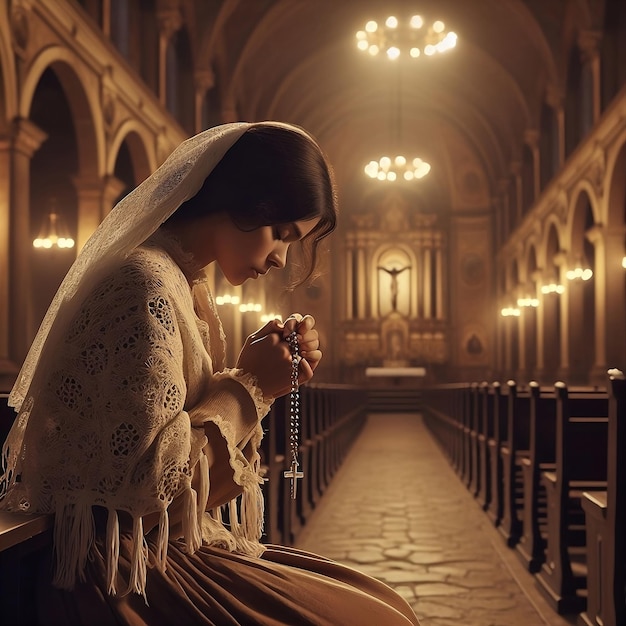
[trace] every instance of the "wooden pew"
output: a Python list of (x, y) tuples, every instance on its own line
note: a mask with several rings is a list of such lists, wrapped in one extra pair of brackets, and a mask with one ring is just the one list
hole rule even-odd
[(523, 480), (522, 534), (516, 546), (517, 553), (530, 572), (537, 572), (545, 560), (545, 552), (547, 532), (547, 505), (545, 489), (540, 480), (542, 472), (554, 471), (556, 459), (556, 397), (554, 387), (542, 387), (534, 381), (529, 383), (530, 393), (530, 421), (528, 454), (521, 457)]
[(10, 626), (32, 626), (37, 623), (36, 582), (36, 574), (43, 554), (52, 543), (53, 515), (29, 515), (0, 511), (0, 623)]
[(587, 580), (587, 608), (578, 617), (578, 626), (622, 626), (626, 623), (626, 381), (621, 370), (609, 370), (609, 395), (607, 467), (607, 490), (583, 493), (582, 505), (585, 515), (588, 575)]
[(9, 392), (0, 392), (0, 442), (3, 443), (6, 439), (14, 420), (16, 416), (15, 410), (11, 407), (8, 406)]
[(262, 540), (268, 543), (283, 543), (283, 539), (288, 533), (288, 527), (289, 519), (285, 519), (284, 506), (284, 480), (282, 480), (282, 473), (286, 464), (285, 459), (285, 398), (277, 398), (263, 422), (265, 432), (260, 451), (262, 464), (261, 469), (265, 481), (263, 487), (265, 502), (264, 536)]
[(480, 393), (480, 384), (474, 383), (471, 387), (471, 395), (469, 400), (470, 408), (468, 416), (469, 420), (469, 441), (470, 451), (469, 456), (470, 466), (467, 484), (470, 492), (473, 496), (477, 496), (481, 488), (480, 479), (480, 469), (481, 461), (479, 441), (481, 427), (482, 397)]
[(586, 608), (587, 567), (586, 563), (584, 514), (581, 504), (582, 492), (606, 489), (606, 463), (608, 428), (608, 392), (587, 388), (576, 388), (568, 389), (564, 382), (556, 382), (555, 389), (557, 398), (556, 411), (556, 467), (554, 471), (542, 473), (541, 480), (546, 489), (547, 499), (547, 534), (546, 559), (536, 577), (536, 583), (550, 604), (559, 614), (578, 613)]
[[(52, 540), (52, 529), (53, 515), (27, 515), (0, 510), (0, 623), (15, 626), (29, 626), (36, 623), (36, 605), (34, 601), (35, 581), (33, 574), (37, 567), (43, 550), (49, 546)], [(8, 406), (8, 393), (0, 393), (0, 446), (3, 444), (16, 416), (14, 409)]]
[(463, 471), (463, 450), (464, 414), (467, 392), (469, 385), (465, 383), (449, 383), (425, 389), (422, 394), (423, 400), (423, 406), (422, 411), (425, 423), (433, 434), (456, 472), (461, 475)]
[(502, 386), (497, 380), (491, 386), (490, 392), (493, 396), (493, 427), (492, 434), (488, 441), (488, 450), (491, 482), (490, 499), (486, 512), (488, 516), (496, 527), (501, 524), (503, 513), (503, 486), (504, 480), (502, 458), (500, 454), (503, 439), (506, 434), (506, 422), (509, 385)]
[(480, 384), (477, 393), (479, 398), (478, 403), (478, 420), (479, 424), (478, 437), (478, 489), (476, 497), (483, 510), (488, 510), (492, 496), (491, 466), (490, 462), (489, 441), (493, 440), (494, 430), (494, 402), (495, 396), (493, 391), (493, 387), (486, 382)]
[(514, 380), (507, 381), (508, 395), (506, 431), (502, 438), (500, 453), (502, 461), (503, 483), (503, 505), (502, 520), (498, 527), (506, 542), (509, 547), (515, 546), (522, 534), (523, 485), (521, 459), (528, 455), (530, 432), (530, 387), (519, 388)]

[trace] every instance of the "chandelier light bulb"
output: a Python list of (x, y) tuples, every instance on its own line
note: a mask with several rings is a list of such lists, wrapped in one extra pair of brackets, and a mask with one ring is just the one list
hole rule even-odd
[(395, 16), (390, 16), (380, 25), (374, 20), (368, 21), (363, 29), (356, 33), (357, 45), (359, 50), (366, 51), (373, 56), (378, 56), (382, 50), (389, 60), (396, 60), (401, 57), (419, 58), (423, 55), (430, 57), (447, 51), (455, 47), (457, 42), (457, 35), (451, 31), (446, 31), (446, 24), (440, 20), (436, 20), (429, 24), (419, 15), (413, 15), (406, 21), (401, 21)]
[(414, 158), (410, 161), (403, 155), (397, 155), (393, 159), (388, 156), (381, 157), (378, 161), (372, 160), (364, 167), (364, 171), (367, 176), (373, 179), (392, 182), (399, 180), (412, 181), (420, 179), (430, 173), (431, 165), (420, 158)]
[(419, 15), (413, 15), (410, 20), (410, 27), (414, 29), (419, 29), (423, 27), (424, 23), (424, 22), (423, 18)]
[(385, 24), (388, 28), (392, 29), (396, 29), (398, 26), (398, 21), (396, 17), (394, 16), (389, 16), (385, 22)]
[(75, 242), (73, 238), (63, 232), (65, 230), (61, 219), (57, 213), (51, 211), (47, 216), (42, 227), (41, 232), (38, 237), (33, 240), (33, 247), (40, 249), (50, 249), (54, 247), (61, 249), (74, 248)]

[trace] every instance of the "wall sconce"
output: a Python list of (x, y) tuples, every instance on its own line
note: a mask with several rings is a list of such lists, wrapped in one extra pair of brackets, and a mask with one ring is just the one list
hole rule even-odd
[(566, 278), (569, 280), (581, 280), (586, 281), (590, 279), (593, 275), (593, 271), (589, 268), (582, 268), (582, 261), (578, 260), (574, 269), (566, 271)]
[(518, 307), (539, 307), (539, 301), (537, 298), (533, 298), (529, 296), (517, 299), (517, 303)]
[(283, 320), (281, 315), (276, 313), (271, 312), (266, 314), (261, 315), (261, 319), (260, 317), (262, 323), (266, 323), (273, 320), (279, 320), (281, 323)]
[(230, 294), (226, 294), (222, 296), (217, 296), (215, 299), (217, 305), (224, 305), (229, 304), (234, 305), (238, 305), (241, 299), (237, 296), (231, 296)]
[(513, 307), (504, 307), (503, 309), (502, 307), (500, 314), (504, 317), (514, 316), (515, 317), (519, 317), (521, 312), (519, 308)]
[(565, 287), (562, 285), (554, 282), (541, 286), (541, 293), (546, 294), (555, 293), (559, 295), (565, 292)]
[(262, 308), (261, 304), (251, 302), (247, 302), (249, 303), (239, 305), (239, 311), (243, 313), (248, 312), (259, 312), (263, 309)]
[(50, 249), (54, 247), (65, 249), (72, 248), (75, 244), (74, 239), (70, 236), (61, 219), (56, 212), (50, 212), (44, 220), (39, 236), (33, 240), (33, 247), (40, 249)]

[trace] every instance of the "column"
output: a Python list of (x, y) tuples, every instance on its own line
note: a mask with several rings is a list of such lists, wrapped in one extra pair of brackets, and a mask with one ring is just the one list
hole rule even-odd
[(164, 108), (167, 106), (167, 55), (168, 47), (173, 36), (180, 28), (183, 22), (179, 7), (175, 6), (160, 8), (157, 11), (157, 17), (159, 28), (159, 44), (158, 51), (159, 55), (158, 66), (158, 97), (161, 104)]
[(347, 238), (345, 258), (345, 292), (346, 304), (345, 315), (347, 320), (353, 319), (354, 315), (354, 307), (353, 290), (354, 286), (353, 265), (353, 256), (354, 252), (352, 239), (349, 235)]
[(87, 240), (96, 229), (102, 220), (102, 215), (103, 183), (101, 179), (90, 176), (76, 177), (73, 182), (77, 193), (77, 205), (78, 224), (76, 240), (76, 249), (77, 253), (81, 250)]
[(0, 363), (9, 360), (9, 334), (10, 330), (9, 317), (9, 273), (11, 264), (9, 253), (11, 248), (10, 243), (10, 232), (11, 217), (10, 213), (11, 205), (11, 182), (9, 177), (11, 169), (11, 135), (2, 135), (0, 139)]
[(438, 235), (435, 251), (435, 271), (436, 283), (435, 288), (436, 292), (435, 311), (435, 316), (438, 321), (444, 319), (443, 300), (443, 281), (444, 277), (441, 235)]
[(542, 294), (541, 287), (542, 275), (541, 271), (537, 270), (531, 275), (531, 277), (536, 286), (536, 296), (539, 301), (539, 305), (536, 310), (536, 362), (533, 374), (535, 378), (541, 378), (545, 365), (544, 355), (545, 345), (545, 317), (544, 315), (546, 294)]
[(126, 186), (124, 182), (113, 175), (105, 177), (103, 184), (102, 211), (102, 219), (104, 219), (115, 205), (118, 199), (124, 190)]
[(588, 121), (590, 127), (597, 122), (601, 114), (601, 71), (600, 52), (599, 48), (603, 34), (599, 31), (588, 31), (581, 31), (578, 36), (578, 45), (581, 52), (582, 63), (589, 71), (591, 78), (589, 101), (591, 108), (591, 117)]
[(10, 269), (9, 306), (10, 310), (9, 323), (11, 330), (9, 342), (9, 352), (13, 361), (20, 362), (24, 359), (34, 337), (35, 330), (32, 326), (32, 304), (30, 256), (32, 247), (30, 223), (30, 167), (32, 157), (48, 135), (27, 119), (21, 117), (14, 122), (13, 153), (13, 167), (9, 169), (11, 173), (10, 185), (12, 194), (10, 233), (10, 237), (13, 242)]
[(516, 226), (520, 224), (523, 218), (522, 193), (522, 165), (521, 161), (513, 161), (511, 164), (511, 170), (513, 190), (515, 223)]
[(203, 130), (203, 113), (205, 100), (207, 91), (215, 86), (215, 76), (213, 72), (209, 67), (208, 69), (197, 70), (194, 74), (195, 97), (194, 110), (194, 124), (195, 132), (197, 133)]
[(376, 296), (376, 284), (372, 278), (372, 248), (371, 241), (367, 235), (363, 242), (364, 248), (364, 274), (365, 296), (365, 304), (364, 317), (367, 319), (371, 318), (377, 310), (373, 300)]
[[(595, 360), (591, 373), (592, 382), (599, 382), (606, 385), (607, 359), (607, 341), (615, 342), (619, 336), (623, 336), (623, 329), (617, 336), (607, 335), (607, 318), (613, 318), (611, 311), (624, 311), (624, 305), (623, 301), (617, 308), (608, 308), (607, 276), (612, 274), (620, 277), (623, 285), (623, 271), (619, 264), (621, 257), (611, 258), (609, 262), (616, 267), (609, 266), (607, 262), (607, 250), (614, 252), (624, 246), (623, 233), (612, 234), (608, 247), (604, 227), (594, 226), (585, 233), (586, 237), (594, 246), (594, 291), (595, 325), (594, 333), (595, 349)], [(623, 326), (622, 316), (618, 316)]]
[(563, 106), (563, 98), (561, 93), (553, 85), (549, 84), (546, 95), (546, 101), (554, 110), (557, 122), (558, 136), (558, 161), (555, 167), (551, 167), (551, 179), (555, 176), (557, 171), (561, 167), (565, 160), (565, 122)]
[(539, 132), (534, 129), (527, 129), (524, 134), (524, 140), (531, 150), (533, 158), (533, 192), (532, 205), (539, 196), (541, 191), (540, 186), (541, 183), (540, 178), (540, 160), (539, 137)]
[(362, 240), (359, 240), (357, 244), (357, 319), (364, 319), (366, 315), (366, 299), (367, 295), (366, 286), (366, 276), (365, 253), (364, 245)]
[(567, 267), (567, 255), (561, 252), (554, 255), (554, 264), (557, 269), (557, 283), (565, 286), (566, 288), (563, 294), (554, 294), (554, 297), (559, 298), (560, 344), (560, 353), (558, 369), (558, 374), (562, 379), (567, 380), (569, 376), (570, 364), (570, 346), (569, 342), (570, 328), (569, 312), (570, 310), (570, 291), (566, 277)]
[(514, 299), (514, 304), (520, 311), (520, 316), (517, 318), (518, 322), (518, 372), (514, 375), (519, 379), (525, 377), (528, 370), (526, 344), (526, 324), (527, 322), (526, 317), (530, 312), (530, 307), (520, 307), (517, 303), (517, 299), (520, 297), (525, 297), (525, 294), (518, 288), (517, 295)]
[(424, 319), (431, 319), (432, 315), (431, 279), (431, 266), (432, 244), (432, 237), (426, 244), (423, 251), (423, 292), (424, 314)]

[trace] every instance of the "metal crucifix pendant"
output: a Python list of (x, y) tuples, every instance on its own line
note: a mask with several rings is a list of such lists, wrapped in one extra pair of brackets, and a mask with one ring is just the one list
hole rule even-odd
[(291, 478), (291, 498), (296, 500), (297, 486), (297, 479), (304, 477), (304, 473), (297, 470), (298, 466), (297, 461), (293, 460), (291, 464), (291, 469), (284, 472), (284, 478)]

